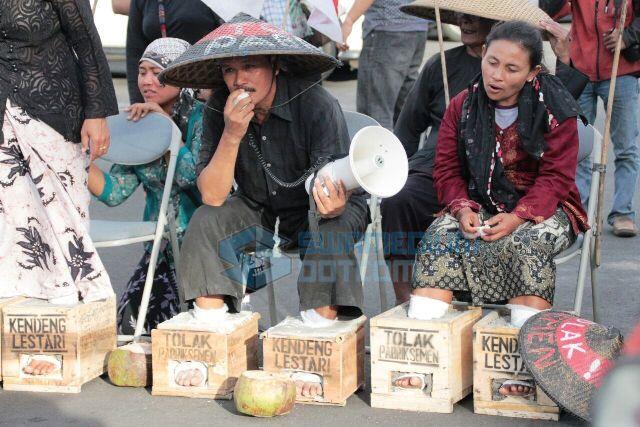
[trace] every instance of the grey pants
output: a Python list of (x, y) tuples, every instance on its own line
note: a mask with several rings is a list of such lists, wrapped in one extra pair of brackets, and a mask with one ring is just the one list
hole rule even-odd
[[(243, 285), (239, 272), (240, 261), (239, 255), (242, 250), (254, 246), (267, 247), (273, 244), (272, 224), (263, 224), (265, 216), (262, 212), (251, 207), (241, 197), (231, 197), (221, 207), (202, 206), (194, 213), (183, 240), (180, 261), (178, 268), (181, 290), (185, 301), (208, 295), (224, 295), (231, 310), (239, 311), (243, 293)], [(331, 305), (340, 306), (345, 314), (359, 315), (362, 311), (363, 293), (354, 246), (364, 232), (368, 221), (366, 203), (361, 197), (351, 197), (344, 212), (340, 217), (320, 221), (320, 239), (312, 239), (305, 228), (295, 236), (284, 236), (297, 245), (303, 263), (298, 279), (298, 290), (301, 310)], [(267, 268), (277, 269), (272, 265)]]
[(357, 111), (370, 116), (376, 120), (384, 127), (391, 130), (404, 104), (406, 97), (416, 81), (423, 58), (427, 39), (427, 31), (407, 32), (391, 32), (374, 30), (363, 39), (363, 46), (359, 59), (357, 90)]

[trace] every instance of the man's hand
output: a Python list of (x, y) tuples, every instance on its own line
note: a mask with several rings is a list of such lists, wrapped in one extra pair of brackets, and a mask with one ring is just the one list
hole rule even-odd
[(167, 116), (167, 114), (160, 105), (154, 102), (147, 102), (143, 103), (134, 103), (123, 110), (129, 112), (127, 119), (136, 122), (147, 115), (151, 111), (160, 113)]
[(236, 100), (242, 93), (245, 93), (244, 89), (239, 89), (232, 92), (228, 98), (224, 110), (224, 117), (225, 127), (223, 133), (239, 143), (246, 134), (249, 124), (254, 115), (254, 105), (250, 96), (248, 96), (244, 99)]
[(485, 225), (489, 225), (491, 227), (484, 230), (484, 236), (481, 236), (483, 240), (488, 242), (495, 241), (501, 238), (509, 235), (514, 231), (522, 224), (527, 221), (512, 213), (500, 213), (485, 221)]
[[(326, 219), (338, 217), (344, 212), (349, 195), (342, 181), (338, 181), (337, 185), (333, 183), (331, 179), (327, 178), (316, 178), (314, 186), (312, 190), (316, 205), (321, 217)], [(328, 193), (328, 195), (324, 192), (323, 183)]]
[(461, 209), (460, 209), (456, 215), (456, 218), (459, 222), (459, 228), (463, 234), (468, 236), (475, 235), (481, 225), (479, 218), (477, 213), (470, 208), (466, 207)]
[(338, 43), (337, 48), (342, 51), (345, 51), (349, 49), (349, 47), (347, 43), (347, 39), (350, 35), (352, 31), (354, 22), (353, 22), (348, 13), (345, 17), (343, 22), (341, 26), (343, 42), (342, 44)]
[[(605, 33), (603, 39), (605, 47), (609, 50), (613, 52), (615, 51), (615, 47), (620, 33), (618, 28), (614, 28), (611, 32)], [(624, 50), (626, 47), (626, 45), (623, 38), (621, 41), (621, 50)]]
[(96, 158), (100, 157), (107, 153), (110, 142), (110, 137), (106, 119), (104, 118), (97, 118), (93, 119), (85, 119), (81, 129), (81, 142), (84, 153), (88, 151), (91, 144), (90, 153), (91, 155), (90, 160), (92, 161)]
[(567, 65), (570, 65), (570, 56), (569, 47), (571, 39), (570, 38), (569, 31), (560, 24), (550, 19), (540, 20), (541, 27), (549, 33), (549, 40), (552, 50), (560, 61)]

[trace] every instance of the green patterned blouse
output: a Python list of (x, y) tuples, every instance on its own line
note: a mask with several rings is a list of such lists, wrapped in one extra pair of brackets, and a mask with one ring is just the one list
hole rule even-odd
[[(192, 215), (201, 202), (201, 198), (196, 185), (196, 177), (195, 168), (202, 138), (202, 120), (204, 104), (195, 99), (191, 90), (183, 90), (174, 108), (172, 118), (181, 131), (184, 144), (179, 150), (174, 180), (170, 200), (176, 213), (176, 224), (180, 238), (184, 232)], [(131, 196), (141, 184), (146, 194), (146, 202), (142, 220), (149, 221), (157, 220), (167, 169), (167, 163), (164, 157), (147, 164), (135, 166), (129, 166), (114, 164), (108, 173), (104, 172), (105, 184), (104, 189), (98, 199), (109, 206), (115, 206), (121, 204)]]

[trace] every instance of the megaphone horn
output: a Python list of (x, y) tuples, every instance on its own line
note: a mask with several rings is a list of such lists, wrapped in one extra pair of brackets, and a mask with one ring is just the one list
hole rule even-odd
[[(355, 134), (351, 142), (348, 156), (329, 163), (320, 169), (317, 176), (323, 178), (328, 178), (335, 182), (341, 180), (348, 191), (361, 187), (370, 194), (382, 198), (390, 197), (396, 194), (404, 187), (408, 174), (408, 160), (404, 148), (399, 140), (391, 131), (379, 126), (369, 126), (361, 129)], [(309, 194), (312, 186), (313, 175), (305, 181), (305, 188)]]

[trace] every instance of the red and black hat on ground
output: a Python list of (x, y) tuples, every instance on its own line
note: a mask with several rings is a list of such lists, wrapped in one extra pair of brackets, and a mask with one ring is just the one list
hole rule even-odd
[(522, 327), (519, 334), (519, 349), (525, 364), (537, 383), (556, 404), (583, 419), (590, 421), (590, 407), (592, 396), (601, 383), (605, 374), (611, 369), (622, 348), (622, 336), (616, 329), (607, 327), (568, 313), (555, 311), (544, 311), (530, 318)]
[(602, 385), (595, 395), (593, 401), (593, 424), (597, 427), (620, 426), (640, 426), (640, 325), (639, 323), (626, 341), (622, 352), (622, 357), (611, 372), (606, 375)]
[(214, 88), (224, 84), (218, 61), (222, 59), (265, 55), (278, 57), (278, 63), (284, 73), (300, 77), (328, 71), (341, 63), (337, 60), (301, 39), (286, 32), (270, 24), (252, 17), (241, 12), (232, 19), (198, 41), (160, 73), (159, 78), (162, 83), (180, 87), (203, 88)]

